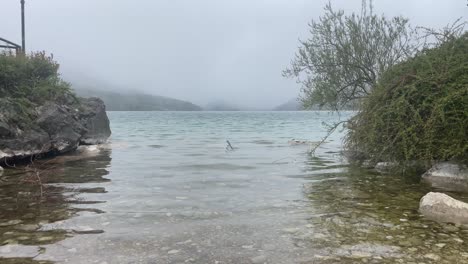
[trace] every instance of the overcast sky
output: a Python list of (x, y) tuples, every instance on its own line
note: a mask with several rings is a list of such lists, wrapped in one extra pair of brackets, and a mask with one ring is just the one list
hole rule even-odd
[[(307, 38), (307, 23), (323, 14), (324, 0), (114, 0), (26, 0), (27, 28), (27, 50), (44, 50), (53, 54), (60, 63), (65, 77), (77, 79), (87, 82), (108, 83), (117, 90), (139, 90), (158, 95), (168, 96), (191, 101), (203, 105), (212, 101), (221, 100), (244, 106), (264, 108), (277, 105), (297, 96), (300, 88), (294, 80), (282, 78), (281, 71), (288, 65), (298, 46), (298, 38)], [(374, 0), (376, 13), (384, 13), (389, 16), (402, 15), (410, 18), (413, 25), (441, 27), (462, 16), (466, 21), (468, 12), (467, 0)], [(0, 0), (0, 36), (20, 43), (20, 0)], [(351, 12), (360, 10), (361, 0), (332, 0), (333, 6)]]

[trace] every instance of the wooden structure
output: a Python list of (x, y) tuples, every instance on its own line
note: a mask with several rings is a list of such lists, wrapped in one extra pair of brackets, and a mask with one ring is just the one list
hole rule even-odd
[(25, 54), (26, 53), (25, 32), (25, 7), (24, 9), (25, 4), (25, 0), (20, 0), (21, 6), (21, 21), (22, 45), (20, 45), (6, 39), (0, 37), (0, 49), (4, 49), (15, 50), (17, 55), (21, 53), (21, 54)]
[(6, 49), (15, 50), (16, 52), (16, 54), (18, 54), (22, 53), (23, 49), (22, 49), (21, 45), (19, 45), (15, 43), (0, 37), (0, 49)]

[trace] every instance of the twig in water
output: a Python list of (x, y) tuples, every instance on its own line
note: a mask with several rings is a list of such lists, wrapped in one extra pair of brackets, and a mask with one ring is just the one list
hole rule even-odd
[(296, 160), (292, 157), (284, 157), (286, 158), (282, 158), (274, 161), (271, 163), (278, 163), (276, 162), (281, 161), (287, 159), (293, 159), (294, 163)]
[(226, 140), (227, 146), (226, 145), (226, 150), (229, 151), (229, 150), (233, 151), (234, 149), (229, 140)]

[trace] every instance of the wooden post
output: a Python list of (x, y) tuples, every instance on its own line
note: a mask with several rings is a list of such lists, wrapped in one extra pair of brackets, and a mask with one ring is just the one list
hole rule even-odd
[(21, 0), (21, 14), (22, 32), (22, 51), (25, 55), (26, 53), (25, 34), (25, 9), (24, 11), (25, 0)]

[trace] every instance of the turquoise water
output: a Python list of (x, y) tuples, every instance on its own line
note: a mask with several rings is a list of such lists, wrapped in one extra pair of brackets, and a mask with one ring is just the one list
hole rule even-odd
[[(343, 134), (338, 131), (312, 156), (308, 154), (310, 144), (292, 145), (288, 143), (292, 138), (317, 142), (327, 133), (323, 122), (332, 122), (349, 117), (352, 113), (333, 114), (326, 112), (109, 112), (113, 134), (109, 144), (36, 164), (42, 184), (38, 182), (35, 171), (24, 173), (23, 168), (8, 169), (0, 181), (0, 253), (0, 263), (170, 263), (396, 263), (463, 263), (468, 260), (468, 231), (462, 226), (442, 225), (425, 220), (417, 211), (419, 199), (432, 188), (419, 182), (396, 175), (380, 175), (374, 172), (348, 166), (340, 154)], [(453, 194), (458, 198), (466, 200), (463, 194)], [(234, 149), (227, 148), (227, 139)]]

